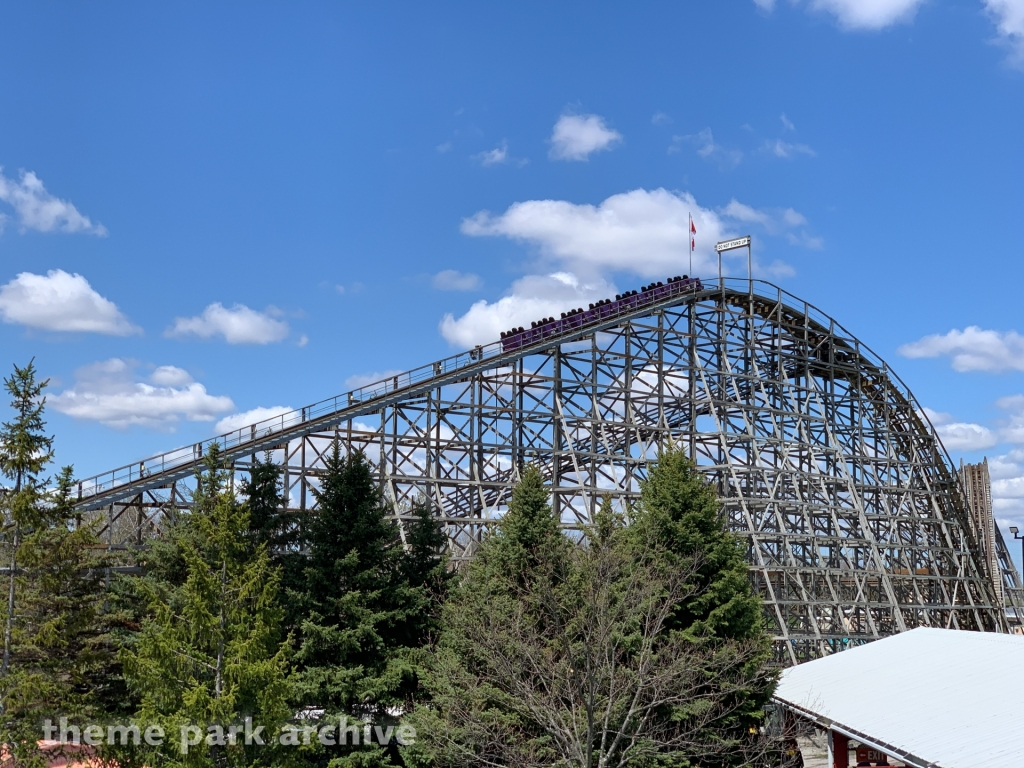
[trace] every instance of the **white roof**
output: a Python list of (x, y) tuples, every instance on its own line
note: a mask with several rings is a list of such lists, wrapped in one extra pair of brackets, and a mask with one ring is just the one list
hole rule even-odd
[(919, 628), (784, 670), (774, 698), (785, 705), (913, 765), (952, 768), (1021, 768), (1024, 758), (1024, 636), (925, 628)]

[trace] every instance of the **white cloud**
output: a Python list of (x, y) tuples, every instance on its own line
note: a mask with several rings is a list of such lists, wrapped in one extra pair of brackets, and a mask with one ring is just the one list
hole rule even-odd
[(1019, 444), (1024, 442), (1024, 395), (1018, 394), (1001, 398), (996, 401), (996, 406), (1005, 412), (1005, 416), (1002, 421), (1000, 435), (1002, 441)]
[(285, 406), (272, 406), (270, 407), (257, 407), (250, 410), (230, 415), (220, 419), (216, 424), (215, 430), (218, 435), (230, 432), (255, 424), (264, 420), (290, 412), (295, 409)]
[[(980, 424), (956, 422), (950, 414), (923, 408), (945, 446), (950, 452), (983, 450), (1000, 443), (1024, 443), (1024, 394), (1001, 398), (996, 403), (1000, 408), (1010, 412), (997, 429), (991, 429)], [(988, 457), (993, 507), (997, 517), (997, 523), (1004, 529), (1011, 525), (1023, 527), (1024, 519), (1024, 448), (1013, 448), (1005, 453)]]
[(552, 159), (580, 161), (586, 161), (592, 153), (610, 149), (616, 144), (622, 141), (622, 134), (607, 127), (603, 117), (591, 114), (585, 115), (563, 114), (555, 124), (550, 141), (552, 146), (549, 154)]
[(591, 276), (610, 270), (625, 270), (648, 276), (662, 276), (680, 271), (688, 251), (688, 214), (693, 214), (698, 232), (695, 265), (697, 271), (706, 270), (714, 263), (713, 244), (728, 231), (717, 213), (699, 207), (691, 195), (677, 195), (663, 189), (650, 191), (639, 189), (609, 197), (599, 205), (577, 204), (560, 200), (532, 200), (515, 203), (499, 216), (483, 210), (462, 222), (461, 231), (470, 236), (500, 236), (537, 245), (544, 256), (559, 263), (573, 273)]
[(1000, 480), (992, 481), (991, 488), (994, 499), (1001, 501), (1024, 498), (1024, 475)]
[[(609, 197), (597, 206), (558, 200), (532, 200), (513, 204), (501, 215), (482, 211), (462, 221), (462, 233), (472, 236), (502, 236), (539, 246), (542, 255), (562, 269), (589, 280), (611, 270), (624, 271), (647, 277), (661, 277), (687, 271), (689, 243), (688, 216), (692, 214), (697, 229), (694, 271), (699, 274), (717, 270), (716, 242), (738, 234), (734, 223), (757, 224), (770, 234), (780, 234), (805, 219), (795, 210), (757, 209), (734, 200), (718, 211), (702, 208), (689, 193), (677, 194), (663, 189), (649, 190), (639, 189)], [(738, 252), (725, 258), (744, 260)]]
[(658, 126), (672, 123), (673, 121), (671, 117), (665, 113), (659, 111), (654, 114), (651, 119), (651, 123)]
[(48, 404), (58, 411), (78, 419), (94, 420), (111, 427), (123, 429), (134, 425), (170, 431), (182, 420), (201, 422), (214, 420), (219, 414), (233, 410), (235, 406), (229, 397), (211, 395), (184, 370), (171, 366), (160, 366), (144, 381), (135, 375), (135, 361), (113, 358), (78, 369), (75, 374), (76, 382), (74, 386), (48, 399)]
[[(792, 234), (792, 228), (806, 226), (806, 219), (794, 209), (757, 209), (734, 200), (718, 211), (700, 207), (689, 193), (639, 189), (609, 197), (598, 205), (577, 204), (562, 200), (530, 200), (513, 204), (502, 214), (481, 211), (462, 221), (461, 231), (468, 236), (504, 237), (537, 246), (541, 266), (551, 271), (547, 274), (530, 274), (516, 281), (503, 298), (493, 302), (479, 300), (461, 318), (447, 313), (440, 324), (441, 333), (451, 344), (466, 347), (498, 339), (499, 332), (600, 299), (612, 297), (616, 291), (608, 273), (625, 272), (644, 277), (663, 277), (689, 272), (689, 218), (692, 214), (697, 231), (692, 271), (697, 274), (717, 272), (718, 259), (713, 246), (717, 241), (747, 233), (751, 224), (770, 234)], [(792, 268), (779, 260), (767, 265), (755, 261), (755, 273), (772, 276), (793, 274)], [(725, 254), (726, 264), (734, 265), (739, 273), (746, 273), (746, 255), (739, 251)]]
[(804, 230), (796, 234), (790, 230), (807, 226), (808, 222), (805, 216), (792, 208), (779, 208), (757, 209), (733, 199), (719, 211), (726, 217), (737, 221), (762, 227), (767, 234), (778, 235), (785, 233), (787, 239), (790, 244), (819, 250), (823, 244), (822, 239), (811, 236)]
[(616, 289), (614, 285), (601, 279), (583, 282), (576, 275), (566, 272), (558, 272), (548, 275), (528, 275), (514, 282), (507, 295), (493, 303), (483, 300), (474, 303), (466, 313), (457, 319), (450, 313), (445, 315), (440, 324), (441, 335), (453, 345), (465, 348), (494, 341), (500, 338), (500, 332), (518, 326), (528, 327), (531, 322), (546, 316), (558, 317), (561, 312), (578, 307), (585, 307), (599, 299), (615, 297)]
[(26, 272), (21, 273), (0, 288), (0, 316), (6, 322), (52, 331), (90, 332), (121, 336), (141, 333), (141, 329), (131, 324), (113, 303), (96, 292), (82, 275), (68, 273), (60, 269), (48, 271), (45, 276)]
[[(770, 278), (792, 277), (796, 274), (795, 269), (790, 265), (780, 260), (774, 260), (767, 264), (759, 262), (755, 260), (753, 266), (755, 274), (755, 279), (760, 275)], [(816, 238), (819, 243), (816, 247), (820, 247), (821, 238)], [(814, 246), (805, 246), (809, 248)]]
[(474, 156), (484, 167), (507, 163), (508, 158), (508, 151), (507, 142), (503, 141), (501, 145), (491, 150), (480, 153)]
[(151, 382), (156, 385), (166, 387), (182, 387), (187, 386), (194, 381), (188, 372), (175, 366), (158, 366), (149, 377)]
[(176, 318), (173, 326), (166, 331), (165, 335), (171, 337), (197, 336), (201, 338), (210, 338), (214, 336), (221, 336), (230, 344), (266, 344), (283, 340), (289, 333), (288, 323), (273, 318), (269, 314), (253, 310), (244, 305), (236, 304), (229, 309), (218, 302), (207, 306), (201, 315), (188, 318)]
[(755, 209), (750, 206), (740, 203), (736, 199), (732, 199), (722, 210), (723, 214), (733, 219), (746, 223), (755, 223), (767, 227), (773, 224), (772, 218), (766, 212)]
[(1024, 450), (1018, 449), (1014, 449), (1005, 454), (994, 457), (988, 459), (990, 475), (992, 480), (1002, 479), (1017, 476), (1020, 472), (1020, 468), (1017, 463), (1024, 460)]
[(478, 275), (471, 273), (464, 273), (450, 269), (441, 271), (433, 276), (432, 281), (433, 287), (439, 290), (454, 291), (471, 291), (478, 290), (482, 285), (482, 280)]
[(356, 374), (349, 377), (345, 380), (345, 385), (349, 390), (353, 390), (368, 386), (372, 384), (376, 384), (405, 372), (401, 370), (386, 370), (381, 372), (371, 372), (363, 374)]
[(449, 152), (453, 147), (452, 141), (447, 141), (441, 144), (440, 144), (435, 147), (436, 152), (443, 154)]
[[(952, 451), (972, 451), (985, 449), (1000, 443), (1024, 444), (1024, 395), (1017, 394), (998, 399), (995, 404), (1003, 413), (993, 428), (973, 423), (956, 422), (950, 414), (937, 412), (925, 407), (924, 410), (946, 447)], [(1017, 449), (1013, 452), (1015, 461), (1024, 460), (1024, 449)], [(992, 469), (993, 477), (998, 473), (998, 469)], [(1000, 476), (1008, 476), (1005, 472)]]
[(1024, 0), (983, 0), (984, 6), (996, 25), (1000, 41), (1011, 49), (1011, 61), (1019, 65), (1024, 63)]
[(782, 213), (782, 219), (784, 223), (790, 226), (803, 226), (807, 224), (807, 221), (805, 217), (794, 209), (790, 207), (785, 209)]
[(997, 434), (987, 427), (975, 423), (955, 422), (950, 414), (934, 411), (928, 408), (923, 408), (946, 449), (950, 451), (972, 451), (981, 450), (994, 446), (998, 441)]
[(46, 191), (42, 182), (33, 171), (21, 171), (20, 180), (16, 181), (5, 176), (0, 166), (0, 201), (5, 202), (13, 208), (18, 220), (18, 224), (23, 231), (32, 230), (43, 232), (58, 230), (71, 233), (78, 232), (103, 236), (107, 234), (106, 228), (98, 223), (94, 224), (89, 218), (81, 214), (73, 204), (55, 197)]
[(696, 154), (705, 160), (715, 163), (725, 170), (731, 169), (737, 166), (743, 159), (743, 151), (728, 149), (715, 142), (713, 134), (710, 128), (705, 128), (696, 134), (673, 136), (672, 143), (668, 149), (669, 154), (679, 152), (683, 143), (689, 143), (697, 146)]
[[(926, 0), (810, 0), (809, 6), (812, 10), (830, 13), (836, 17), (842, 27), (849, 29), (881, 29), (897, 23), (911, 21), (918, 7)], [(755, 4), (764, 11), (771, 12), (775, 6), (775, 0), (754, 0)], [(996, 0), (1003, 2), (1013, 2), (1013, 0)], [(800, 0), (792, 0), (793, 4), (797, 4)]]
[(1024, 450), (1016, 449), (988, 459), (993, 505), (993, 509), (998, 514), (997, 522), (1004, 530), (1010, 526), (1024, 527)]
[(847, 29), (861, 29), (878, 30), (902, 22), (909, 22), (925, 0), (812, 0), (810, 4), (812, 9), (831, 13), (837, 18), (841, 26)]
[(780, 116), (780, 119), (785, 129), (795, 131), (795, 126), (791, 120), (783, 112)]
[(1014, 331), (1002, 332), (981, 329), (977, 326), (970, 326), (962, 330), (951, 330), (946, 335), (933, 334), (898, 348), (898, 353), (908, 358), (930, 358), (949, 355), (952, 359), (952, 367), (958, 372), (981, 371), (996, 373), (1011, 370), (1024, 370), (1024, 337)]
[(816, 156), (816, 154), (812, 148), (805, 144), (786, 142), (778, 139), (774, 141), (766, 141), (762, 147), (762, 151), (780, 158), (788, 159), (792, 159), (799, 155)]
[(806, 248), (812, 250), (821, 250), (824, 246), (824, 242), (823, 238), (809, 235), (806, 231), (797, 234), (791, 233), (786, 234), (787, 241), (792, 245)]

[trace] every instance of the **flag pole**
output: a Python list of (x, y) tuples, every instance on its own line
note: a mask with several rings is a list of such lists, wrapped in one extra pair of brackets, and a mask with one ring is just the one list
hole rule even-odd
[(688, 224), (689, 222), (687, 237), (688, 241), (689, 261), (689, 270), (688, 274), (691, 278), (693, 275), (692, 263), (693, 247), (693, 229), (692, 214), (688, 213)]

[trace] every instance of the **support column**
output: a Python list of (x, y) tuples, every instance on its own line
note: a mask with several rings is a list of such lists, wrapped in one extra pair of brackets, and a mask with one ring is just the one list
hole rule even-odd
[(828, 742), (829, 762), (831, 768), (849, 768), (849, 741), (847, 736), (830, 730)]

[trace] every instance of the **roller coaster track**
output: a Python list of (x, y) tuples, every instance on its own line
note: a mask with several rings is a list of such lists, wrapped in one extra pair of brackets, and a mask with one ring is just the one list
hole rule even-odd
[(169, 451), (78, 481), (77, 509), (84, 511), (94, 510), (149, 490), (165, 487), (171, 482), (194, 475), (210, 446), (217, 444), (225, 462), (273, 449), (290, 440), (327, 429), (411, 397), (415, 397), (482, 371), (510, 364), (523, 356), (589, 335), (679, 302), (681, 298), (708, 295), (713, 289), (668, 294), (662, 298), (634, 303), (629, 309), (599, 318), (594, 321), (507, 351), (501, 341), (480, 346), (365, 386), (194, 444)]
[[(672, 305), (714, 296), (726, 303), (749, 307), (751, 311), (764, 316), (785, 305), (768, 302), (751, 291), (712, 286), (706, 289), (678, 293), (601, 318), (597, 321), (508, 350), (500, 341), (481, 346), (280, 415), (183, 447), (152, 456), (78, 481), (77, 509), (87, 512), (153, 489), (166, 487), (168, 483), (193, 475), (202, 463), (202, 458), (212, 445), (217, 444), (225, 462), (273, 449), (290, 440), (330, 428), (342, 422), (375, 412), (381, 408), (464, 379), (478, 372), (508, 365), (524, 356), (579, 339)], [(853, 348), (846, 345), (841, 360), (820, 362), (846, 364), (834, 370), (862, 375), (869, 371), (876, 377), (885, 378), (883, 372), (870, 364)], [(815, 324), (806, 328), (806, 341), (816, 353), (832, 338), (827, 326)], [(785, 319), (797, 326), (805, 315), (789, 311)]]
[(729, 279), (720, 284), (675, 283), (618, 299), (497, 341), (259, 423), (79, 481), (77, 507), (86, 512), (106, 509), (110, 544), (117, 518), (134, 510), (139, 545), (146, 526), (155, 533), (161, 516), (188, 504), (180, 485), (194, 475), (211, 445), (217, 444), (225, 461), (245, 473), (251, 456), (274, 449), (281, 457), (288, 506), (304, 510), (323, 472), (323, 453), (332, 441), (367, 452), (399, 519), (416, 496), (430, 498), (460, 557), (469, 556), (487, 526), (499, 517), (523, 462), (537, 463), (551, 484), (553, 505), (568, 527), (585, 522), (604, 493), (624, 504), (635, 498), (647, 464), (667, 438), (682, 443), (720, 494), (730, 525), (747, 543), (752, 579), (765, 600), (780, 656), (792, 662), (919, 624), (997, 629), (1008, 627), (990, 579), (1000, 581), (1016, 615), (1024, 617), (1024, 589), (996, 530), (998, 574), (987, 574), (956, 470), (909, 389), (877, 355), (820, 310), (766, 282)]

